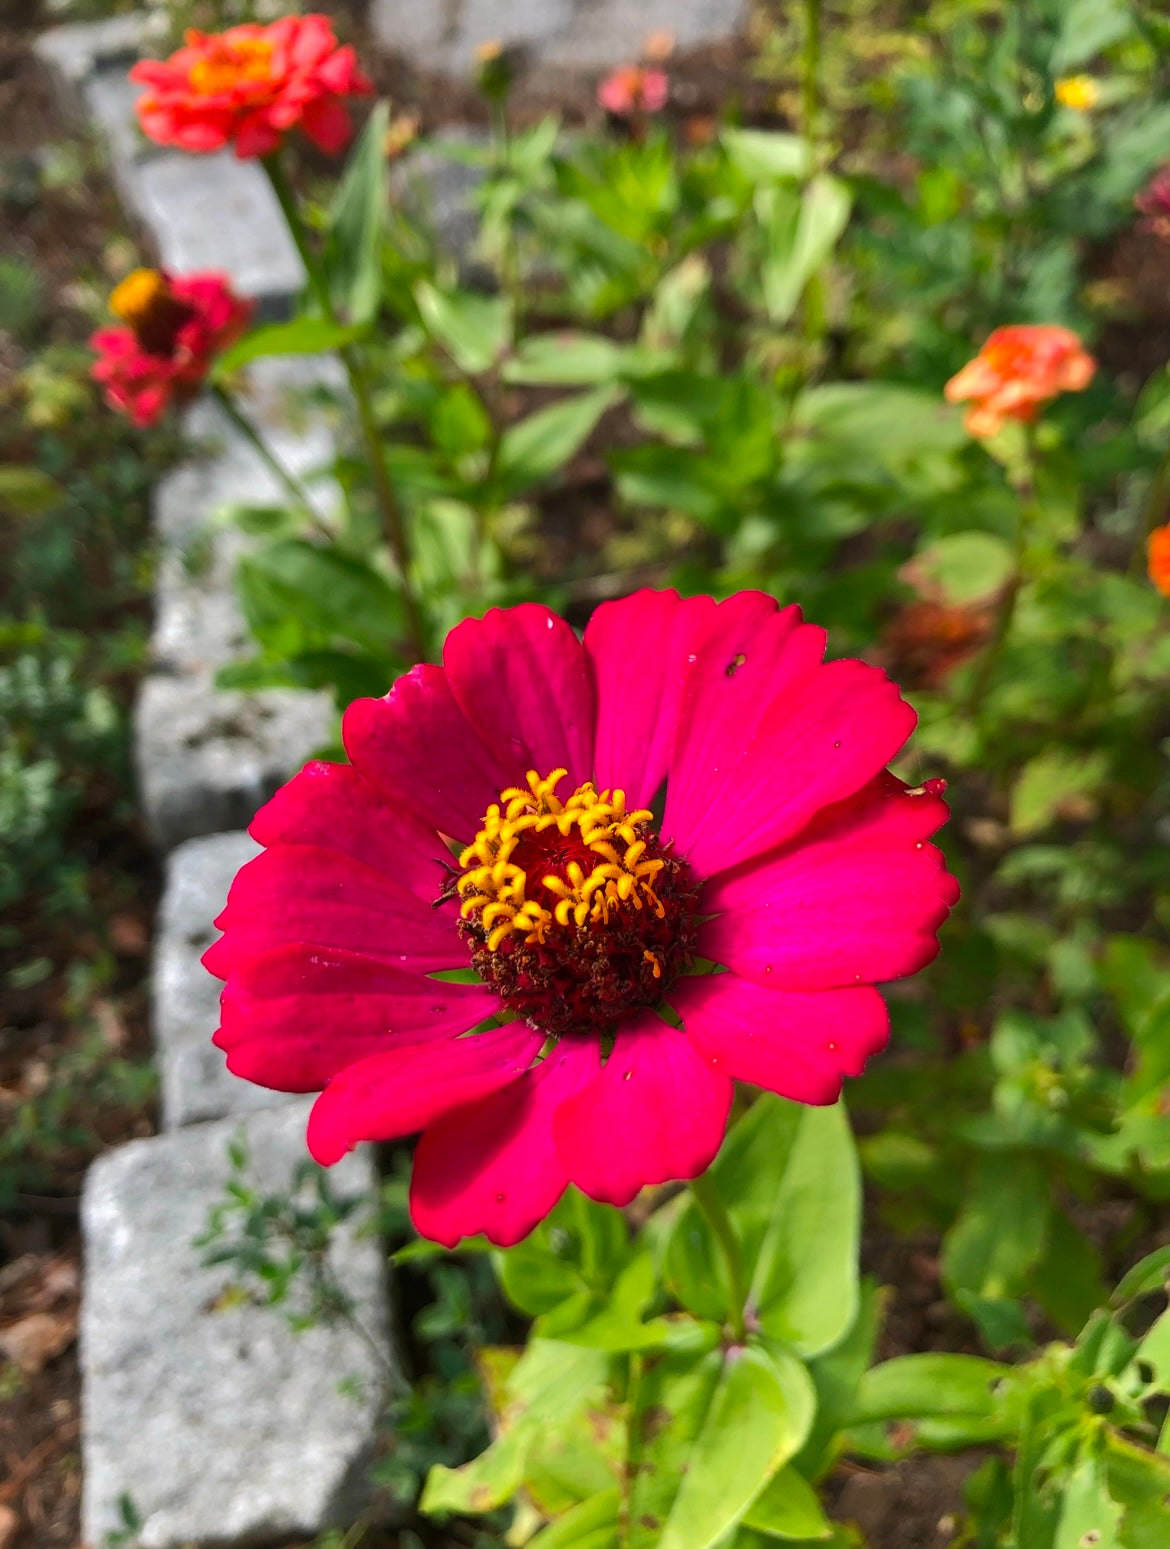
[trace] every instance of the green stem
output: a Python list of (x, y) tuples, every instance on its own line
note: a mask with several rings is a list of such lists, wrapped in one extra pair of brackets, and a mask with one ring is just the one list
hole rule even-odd
[[(386, 459), (372, 403), (369, 382), (359, 354), (350, 344), (338, 350), (356, 406), (362, 434), (366, 443), (375, 496), (386, 541), (398, 569), (406, 623), (406, 647), (415, 661), (425, 660), (425, 634), (421, 614), (410, 578), (410, 552), (404, 521)], [(311, 289), (327, 321), (338, 322), (324, 268), (314, 250), (302, 220), (295, 194), (275, 153), (261, 160), (306, 272)]]
[(1015, 484), (1019, 502), (1015, 539), (1013, 569), (1002, 599), (994, 633), (972, 680), (966, 706), (968, 713), (974, 716), (980, 710), (997, 668), (1013, 624), (1024, 575), (1027, 541), (1035, 505), (1035, 444), (1034, 425), (1025, 426), (1026, 436), (1025, 466), (1022, 475)]
[(821, 17), (821, 0), (805, 0), (804, 14), (805, 18), (802, 70), (802, 132), (812, 148), (815, 144), (819, 127), (820, 109)]
[(298, 507), (304, 510), (319, 530), (326, 531), (303, 486), (275, 456), (267, 444), (227, 391), (219, 383), (212, 383), (210, 393), (234, 427), (252, 447)]
[(747, 1297), (743, 1279), (740, 1243), (722, 1200), (708, 1172), (690, 1181), (689, 1187), (694, 1201), (718, 1241), (726, 1263), (728, 1274), (733, 1313), (731, 1324), (733, 1336), (738, 1343), (745, 1339), (745, 1312)]

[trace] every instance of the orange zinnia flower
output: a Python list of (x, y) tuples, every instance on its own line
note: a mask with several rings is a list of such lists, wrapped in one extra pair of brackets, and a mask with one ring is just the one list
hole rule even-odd
[(1047, 325), (1013, 325), (994, 330), (977, 355), (945, 385), (945, 398), (950, 402), (972, 401), (964, 422), (971, 434), (982, 438), (996, 433), (1007, 419), (1030, 423), (1043, 403), (1063, 392), (1084, 390), (1096, 371), (1096, 361), (1087, 353), (1077, 335), (1068, 329)]
[(1163, 595), (1170, 596), (1170, 523), (1156, 527), (1150, 534), (1148, 541), (1148, 568), (1150, 577), (1156, 587)]
[(374, 88), (358, 67), (352, 48), (339, 46), (329, 19), (316, 14), (283, 18), (267, 26), (244, 24), (214, 35), (188, 31), (185, 46), (165, 61), (143, 60), (132, 69), (130, 78), (146, 87), (136, 106), (142, 132), (158, 143), (196, 152), (212, 152), (232, 143), (238, 158), (264, 157), (277, 150), (288, 130), (299, 126), (313, 143), (331, 155), (343, 149), (352, 130), (342, 97), (370, 94)]

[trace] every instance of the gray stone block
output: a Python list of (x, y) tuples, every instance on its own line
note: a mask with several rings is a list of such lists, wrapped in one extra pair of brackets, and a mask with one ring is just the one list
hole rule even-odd
[(304, 269), (282, 219), (277, 201), (262, 171), (254, 162), (237, 160), (229, 151), (204, 156), (167, 152), (120, 165), (118, 180), (121, 195), (153, 238), (162, 265), (180, 274), (210, 270), (226, 273), (239, 293), (257, 299), (264, 316), (283, 316), (304, 284)]
[[(130, 1143), (98, 1159), (88, 1175), (82, 1209), (87, 1278), (80, 1333), (83, 1386), (83, 1539), (97, 1547), (122, 1526), (118, 1499), (128, 1496), (143, 1523), (135, 1541), (144, 1549), (253, 1544), (313, 1536), (330, 1526), (347, 1524), (374, 1500), (366, 1474), (387, 1392), (394, 1380), (382, 1250), (372, 1235), (360, 1235), (356, 1218), (338, 1229), (329, 1266), (354, 1307), (355, 1321), (293, 1333), (278, 1309), (220, 1303), (232, 1276), (226, 1267), (204, 1269), (192, 1240), (205, 1229), (209, 1209), (223, 1197), (230, 1139), (241, 1132), (249, 1154), (248, 1182), (264, 1193), (288, 1192), (303, 1157), (307, 1101), (297, 1100), (271, 1110)], [(375, 1176), (368, 1153), (354, 1153), (333, 1169), (332, 1181), (341, 1196), (375, 1199)]]
[(169, 675), (154, 672), (143, 683), (135, 711), (135, 752), (140, 798), (151, 833), (160, 848), (166, 851), (188, 838), (246, 827), (260, 805), (316, 751), (330, 743), (335, 731), (335, 717), (328, 695), (271, 689), (255, 694), (217, 690), (211, 668)]
[(167, 860), (164, 889), (156, 928), (152, 981), (152, 1017), (161, 1090), (162, 1125), (165, 1130), (286, 1102), (286, 1097), (229, 1074), (222, 1053), (210, 1041), (218, 1023), (218, 1002), (222, 985), (200, 963), (201, 956), (217, 935), (212, 922), (222, 910), (235, 873), (261, 850), (245, 832), (231, 832), (190, 840), (178, 846)]
[[(163, 850), (192, 837), (246, 827), (258, 806), (309, 757), (335, 737), (336, 717), (329, 695), (276, 689), (255, 694), (220, 691), (214, 681), (216, 670), (252, 651), (233, 585), (234, 568), (249, 539), (215, 522), (217, 512), (228, 501), (261, 504), (283, 501), (282, 489), (264, 463), (224, 418), (212, 400), (202, 400), (187, 413), (186, 427), (193, 440), (212, 449), (173, 471), (155, 491), (155, 524), (159, 545), (151, 672), (141, 688), (135, 714), (135, 749), (141, 802), (152, 834)], [(333, 448), (329, 427), (318, 417), (309, 421), (289, 407), (289, 388), (340, 384), (336, 361), (273, 360), (255, 363), (249, 374), (248, 411), (276, 454), (297, 474), (307, 475), (326, 466)], [(319, 509), (326, 511), (335, 491), (318, 486)]]
[(749, 0), (409, 0), (373, 0), (369, 15), (375, 34), (384, 46), (403, 53), (430, 68), (462, 77), (474, 72), (476, 44), (492, 39), (527, 50), (533, 63), (597, 70), (638, 59), (646, 35), (659, 29), (671, 30), (681, 51), (735, 36), (746, 22)]
[[(34, 42), (34, 52), (51, 73), (59, 87), (73, 93), (87, 77), (97, 69), (117, 63), (129, 66), (142, 50), (146, 19), (140, 11), (92, 22), (75, 23), (52, 28), (40, 34)], [(78, 105), (74, 94), (73, 105)]]
[(133, 186), (127, 169), (136, 162), (148, 156), (160, 154), (159, 148), (144, 137), (138, 127), (134, 104), (142, 88), (130, 81), (124, 67), (97, 70), (81, 83), (80, 91), (89, 119), (102, 136), (119, 195), (125, 201)]

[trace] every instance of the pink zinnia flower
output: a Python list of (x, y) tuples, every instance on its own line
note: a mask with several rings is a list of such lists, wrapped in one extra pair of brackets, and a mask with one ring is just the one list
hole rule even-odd
[(135, 104), (142, 132), (157, 143), (195, 152), (212, 152), (231, 144), (238, 158), (249, 158), (273, 154), (291, 129), (298, 127), (317, 146), (330, 155), (340, 151), (350, 139), (351, 125), (343, 98), (373, 93), (373, 86), (359, 68), (352, 47), (339, 45), (328, 17), (314, 14), (284, 17), (268, 25), (244, 24), (213, 34), (187, 31), (184, 46), (164, 61), (144, 60), (134, 66), (129, 77), (147, 88)]
[(159, 270), (137, 269), (112, 292), (109, 308), (124, 324), (97, 330), (89, 342), (97, 357), (91, 368), (91, 376), (102, 385), (108, 402), (140, 426), (152, 425), (173, 402), (181, 404), (192, 399), (218, 356), (245, 331), (253, 312), (253, 304), (235, 294), (225, 276), (211, 272), (176, 277)]
[(668, 99), (669, 84), (667, 75), (660, 70), (643, 68), (639, 66), (624, 66), (616, 69), (598, 85), (597, 101), (605, 111), (620, 117), (630, 117), (641, 113), (652, 114), (661, 111)]
[[(822, 664), (826, 633), (761, 593), (741, 593), (723, 602), (647, 591), (597, 609), (581, 643), (565, 621), (532, 603), (463, 622), (447, 636), (443, 666), (416, 666), (382, 699), (357, 700), (344, 716), (343, 737), (352, 765), (310, 764), (259, 812), (250, 831), (266, 850), (237, 875), (205, 965), (226, 981), (217, 1041), (235, 1074), (284, 1091), (319, 1091), (307, 1139), (316, 1160), (329, 1165), (357, 1143), (423, 1132), (415, 1157), (410, 1205), (418, 1231), (449, 1246), (471, 1233), (505, 1246), (524, 1237), (572, 1183), (595, 1199), (624, 1206), (643, 1186), (698, 1176), (718, 1152), (737, 1079), (813, 1104), (829, 1104), (887, 1038), (887, 1010), (875, 984), (913, 974), (937, 954), (936, 932), (959, 893), (929, 837), (947, 818), (939, 780), (912, 791), (884, 769), (912, 732), (916, 716), (883, 672), (853, 659)], [(471, 968), (466, 982), (434, 975)]]

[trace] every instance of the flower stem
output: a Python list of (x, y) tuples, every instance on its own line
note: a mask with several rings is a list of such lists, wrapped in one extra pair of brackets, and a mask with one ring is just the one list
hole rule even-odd
[(719, 1244), (726, 1263), (732, 1306), (731, 1329), (737, 1343), (745, 1339), (745, 1312), (747, 1297), (743, 1279), (740, 1243), (720, 1195), (707, 1172), (690, 1181), (689, 1187), (692, 1197)]
[(802, 69), (802, 130), (811, 147), (815, 144), (819, 126), (820, 108), (821, 16), (821, 0), (805, 0), (804, 13), (805, 18)]
[[(368, 377), (358, 351), (351, 345), (342, 345), (339, 351), (357, 410), (360, 427), (367, 449), (375, 496), (385, 538), (398, 570), (406, 624), (406, 644), (413, 661), (425, 660), (425, 634), (421, 614), (410, 579), (410, 550), (403, 518), (386, 459), (373, 408)], [(338, 322), (324, 269), (309, 240), (294, 193), (276, 154), (261, 159), (308, 278), (309, 284), (325, 318), (334, 324)]]
[(966, 703), (967, 714), (976, 715), (981, 707), (998, 665), (1013, 624), (1019, 595), (1023, 584), (1027, 542), (1035, 505), (1035, 428), (1029, 423), (1025, 428), (1025, 460), (1021, 475), (1015, 482), (1019, 503), (1015, 537), (1013, 568), (1002, 598), (995, 629), (972, 680)]
[(325, 529), (304, 487), (276, 457), (255, 427), (239, 407), (232, 396), (219, 383), (211, 383), (210, 393), (233, 426), (247, 441), (298, 507), (311, 517), (315, 526)]

